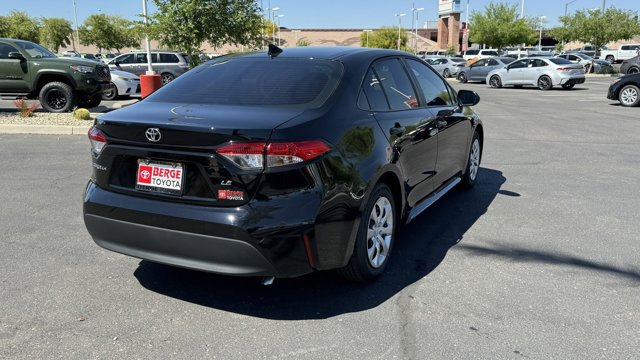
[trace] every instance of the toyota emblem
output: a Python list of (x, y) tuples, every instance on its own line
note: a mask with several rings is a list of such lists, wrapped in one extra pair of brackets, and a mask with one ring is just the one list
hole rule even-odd
[(146, 138), (150, 141), (153, 142), (158, 142), (161, 138), (161, 134), (159, 129), (157, 128), (148, 128), (145, 133)]

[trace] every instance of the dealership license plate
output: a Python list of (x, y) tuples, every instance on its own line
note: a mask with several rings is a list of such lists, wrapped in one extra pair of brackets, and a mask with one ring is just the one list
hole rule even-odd
[(153, 162), (145, 160), (138, 160), (138, 164), (136, 185), (136, 189), (140, 190), (180, 195), (183, 189), (184, 169), (182, 164), (178, 163), (165, 163)]

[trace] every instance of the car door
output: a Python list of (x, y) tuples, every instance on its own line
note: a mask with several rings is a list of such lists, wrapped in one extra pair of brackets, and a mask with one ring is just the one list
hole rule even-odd
[[(437, 140), (434, 136), (437, 132), (431, 113), (420, 101), (407, 72), (400, 59), (393, 57), (376, 61), (371, 66), (365, 78), (363, 85), (363, 92), (367, 99), (374, 116), (388, 140), (397, 163), (402, 172), (404, 185), (407, 190), (407, 201), (409, 206), (413, 206), (433, 190), (433, 177), (435, 171), (437, 152)], [(426, 68), (433, 72), (429, 67), (421, 63)]]
[(467, 76), (468, 80), (480, 81), (484, 81), (486, 77), (486, 74), (483, 78), (482, 75), (483, 69), (487, 63), (487, 59), (481, 59), (471, 64), (471, 65)]
[(531, 85), (537, 85), (538, 79), (542, 76), (548, 65), (544, 60), (536, 58), (532, 58), (534, 59), (529, 59), (529, 63), (528, 63), (526, 68), (523, 69), (523, 83)]
[(485, 66), (482, 67), (478, 69), (478, 75), (481, 79), (479, 80), (485, 81), (488, 74), (490, 72), (498, 68), (501, 64), (497, 61), (494, 59), (486, 59), (486, 61)]
[(125, 54), (118, 56), (112, 61), (109, 63), (116, 65), (120, 70), (140, 75), (136, 73), (136, 68), (137, 66), (135, 58), (135, 54), (131, 53), (129, 54)]
[(516, 60), (506, 67), (506, 71), (500, 74), (502, 78), (503, 85), (517, 85), (522, 84), (523, 72), (527, 65), (530, 59), (526, 59)]
[(419, 90), (422, 101), (431, 113), (431, 117), (426, 123), (425, 129), (429, 137), (437, 136), (437, 146), (436, 169), (433, 179), (433, 186), (435, 190), (445, 185), (450, 179), (461, 174), (465, 167), (473, 128), (471, 121), (472, 117), (465, 113), (465, 109), (457, 104), (455, 93), (444, 80), (430, 69), (419, 62), (411, 59), (405, 59), (406, 63), (411, 70), (411, 74)]
[(18, 92), (29, 92), (29, 84), (31, 83), (30, 74), (26, 60), (22, 59), (9, 59), (9, 53), (18, 53), (22, 54), (20, 51), (8, 43), (0, 42), (0, 93), (4, 91), (13, 93)]

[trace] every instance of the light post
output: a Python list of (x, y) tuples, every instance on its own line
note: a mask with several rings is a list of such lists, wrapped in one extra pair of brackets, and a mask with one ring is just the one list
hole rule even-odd
[(573, 1), (569, 1), (565, 3), (565, 7), (564, 16), (566, 17), (568, 13), (568, 5), (573, 3), (578, 0), (571, 0)]
[(295, 45), (293, 46), (298, 46), (298, 36), (301, 31), (302, 30), (291, 30), (295, 35)]
[(524, 17), (524, 10), (525, 0), (521, 0), (521, 14), (520, 18), (523, 19)]
[(142, 15), (144, 19), (145, 27), (145, 41), (147, 60), (147, 66), (148, 68), (145, 74), (140, 75), (141, 98), (143, 99), (160, 88), (162, 85), (162, 78), (159, 74), (155, 74), (152, 67), (152, 60), (150, 50), (150, 44), (147, 32), (148, 28), (147, 4), (147, 0), (142, 0), (143, 11)]
[(541, 51), (541, 44), (542, 32), (545, 19), (546, 21), (546, 16), (542, 16), (538, 17), (538, 19), (540, 22), (539, 38), (538, 51)]
[(76, 6), (76, 2), (77, 1), (73, 0), (74, 15), (75, 23), (76, 43), (75, 41), (74, 47), (74, 51), (76, 51), (76, 49), (75, 44), (77, 44), (77, 49), (79, 52), (80, 43), (79, 38), (78, 23)]
[(275, 17), (277, 17), (278, 33), (278, 46), (282, 45), (281, 44), (281, 37), (279, 33), (280, 29), (280, 19), (285, 16), (284, 14), (280, 14)]
[(275, 24), (276, 26), (275, 19), (275, 12), (281, 9), (278, 7), (274, 7), (276, 8), (270, 8), (271, 17), (272, 25), (272, 42), (275, 43)]
[(365, 29), (363, 30), (366, 34), (366, 46), (368, 49), (369, 45), (369, 33), (373, 31), (370, 29)]
[(603, 0), (602, 10), (603, 16), (605, 11), (606, 5), (606, 0)]
[(414, 28), (415, 54), (417, 54), (418, 50), (418, 39), (417, 30), (418, 18), (419, 12), (424, 10), (424, 8), (415, 8), (415, 4), (414, 6), (411, 10), (413, 14), (413, 18), (412, 19), (414, 23)]
[(397, 50), (400, 50), (401, 38), (401, 20), (403, 16), (407, 16), (406, 15), (405, 13), (396, 13), (394, 16), (398, 17), (398, 33), (397, 46)]

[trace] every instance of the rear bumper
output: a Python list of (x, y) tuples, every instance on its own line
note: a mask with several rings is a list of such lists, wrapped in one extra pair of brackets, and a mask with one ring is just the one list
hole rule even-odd
[[(181, 267), (223, 274), (243, 276), (260, 276), (293, 277), (312, 272), (315, 254), (314, 220), (311, 215), (318, 210), (312, 206), (300, 206), (300, 200), (313, 205), (313, 199), (303, 198), (293, 201), (290, 197), (286, 203), (293, 204), (295, 208), (279, 208), (278, 201), (264, 202), (250, 202), (244, 206), (227, 208), (176, 203), (126, 195), (105, 190), (90, 181), (85, 192), (83, 207), (84, 222), (88, 231), (96, 243), (103, 248), (134, 257)], [(282, 214), (289, 214), (285, 224)]]
[(583, 76), (579, 76), (581, 77), (573, 77), (561, 78), (560, 84), (562, 85), (569, 84), (581, 84), (585, 82), (585, 77)]

